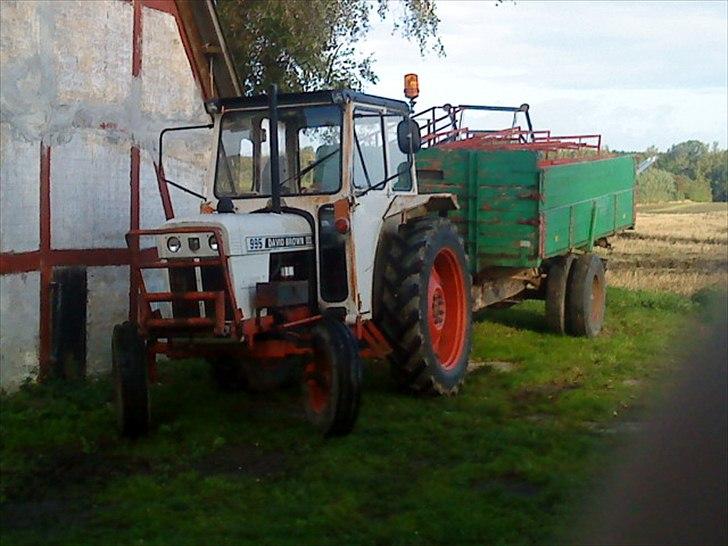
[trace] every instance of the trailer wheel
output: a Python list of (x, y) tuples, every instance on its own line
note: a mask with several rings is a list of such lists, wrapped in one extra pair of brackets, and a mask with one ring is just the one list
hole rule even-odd
[(112, 338), (112, 368), (115, 391), (115, 403), (118, 427), (121, 434), (126, 437), (134, 438), (145, 435), (149, 431), (150, 419), (150, 406), (145, 343), (139, 334), (136, 325), (127, 321), (114, 327)]
[(394, 348), (391, 359), (393, 376), (401, 388), (420, 393), (455, 394), (464, 380), (471, 345), (472, 319), (471, 279), (462, 241), (454, 226), (445, 218), (424, 218), (405, 226), (401, 234), (401, 256), (387, 265), (382, 283), (382, 306), (380, 326)]
[(326, 437), (341, 436), (348, 434), (353, 428), (357, 418), (361, 399), (362, 379), (362, 364), (357, 341), (347, 326), (337, 320), (326, 318), (313, 327), (313, 352), (311, 360), (304, 365), (303, 384), (305, 410), (308, 418)]
[(576, 258), (569, 274), (568, 289), (566, 302), (567, 308), (567, 326), (569, 333), (579, 336), (595, 337), (601, 331), (604, 319), (606, 299), (606, 282), (603, 262), (599, 257), (593, 254), (585, 254)]
[(568, 279), (573, 260), (573, 255), (556, 257), (549, 266), (546, 283), (545, 314), (546, 324), (551, 331), (561, 334), (565, 334), (567, 330), (567, 318), (566, 299)]

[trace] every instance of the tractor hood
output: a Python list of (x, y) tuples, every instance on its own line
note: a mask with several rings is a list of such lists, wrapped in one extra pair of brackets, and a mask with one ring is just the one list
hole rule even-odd
[[(222, 228), (224, 251), (229, 256), (237, 256), (255, 254), (267, 254), (273, 252), (304, 250), (313, 248), (313, 236), (310, 224), (303, 216), (285, 213), (280, 214), (270, 213), (235, 213), (225, 214), (215, 213), (197, 215), (169, 220), (162, 227), (171, 231), (167, 234), (158, 236), (157, 245), (161, 257), (167, 258), (184, 257), (201, 257), (218, 254), (208, 246), (209, 232), (183, 233), (178, 236), (181, 242), (181, 249), (173, 254), (168, 250), (167, 239), (174, 235), (173, 230), (175, 226), (190, 228), (198, 226), (202, 228), (217, 227)], [(189, 238), (197, 238), (202, 244), (197, 252), (190, 250)]]

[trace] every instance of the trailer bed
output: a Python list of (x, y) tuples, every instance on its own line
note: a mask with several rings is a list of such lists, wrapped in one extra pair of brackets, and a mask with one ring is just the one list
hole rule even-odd
[(480, 150), (432, 147), (419, 151), (417, 157), (419, 193), (449, 192), (457, 196), (461, 208), (451, 214), (464, 239), (474, 273), (490, 267), (537, 268), (546, 259), (578, 250), (589, 251), (598, 240), (635, 226), (635, 166), (632, 156), (622, 156), (565, 162), (545, 161), (543, 153), (532, 150)]

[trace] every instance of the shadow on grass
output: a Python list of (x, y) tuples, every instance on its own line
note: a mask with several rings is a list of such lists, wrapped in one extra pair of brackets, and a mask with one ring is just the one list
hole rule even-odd
[(545, 333), (549, 331), (546, 326), (543, 310), (538, 306), (534, 307), (534, 303), (526, 304), (522, 303), (512, 307), (503, 309), (486, 309), (475, 313), (473, 319), (477, 322), (491, 322), (515, 328), (519, 330), (528, 330), (540, 333)]

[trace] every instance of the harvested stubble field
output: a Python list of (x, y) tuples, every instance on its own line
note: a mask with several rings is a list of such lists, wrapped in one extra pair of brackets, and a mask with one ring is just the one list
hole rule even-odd
[(636, 229), (622, 234), (612, 239), (612, 250), (601, 250), (600, 254), (608, 259), (608, 281), (610, 285), (634, 289), (644, 289), (654, 291), (666, 291), (687, 295), (692, 295), (707, 287), (725, 288), (728, 283), (728, 203), (700, 203), (680, 202), (638, 206)]

